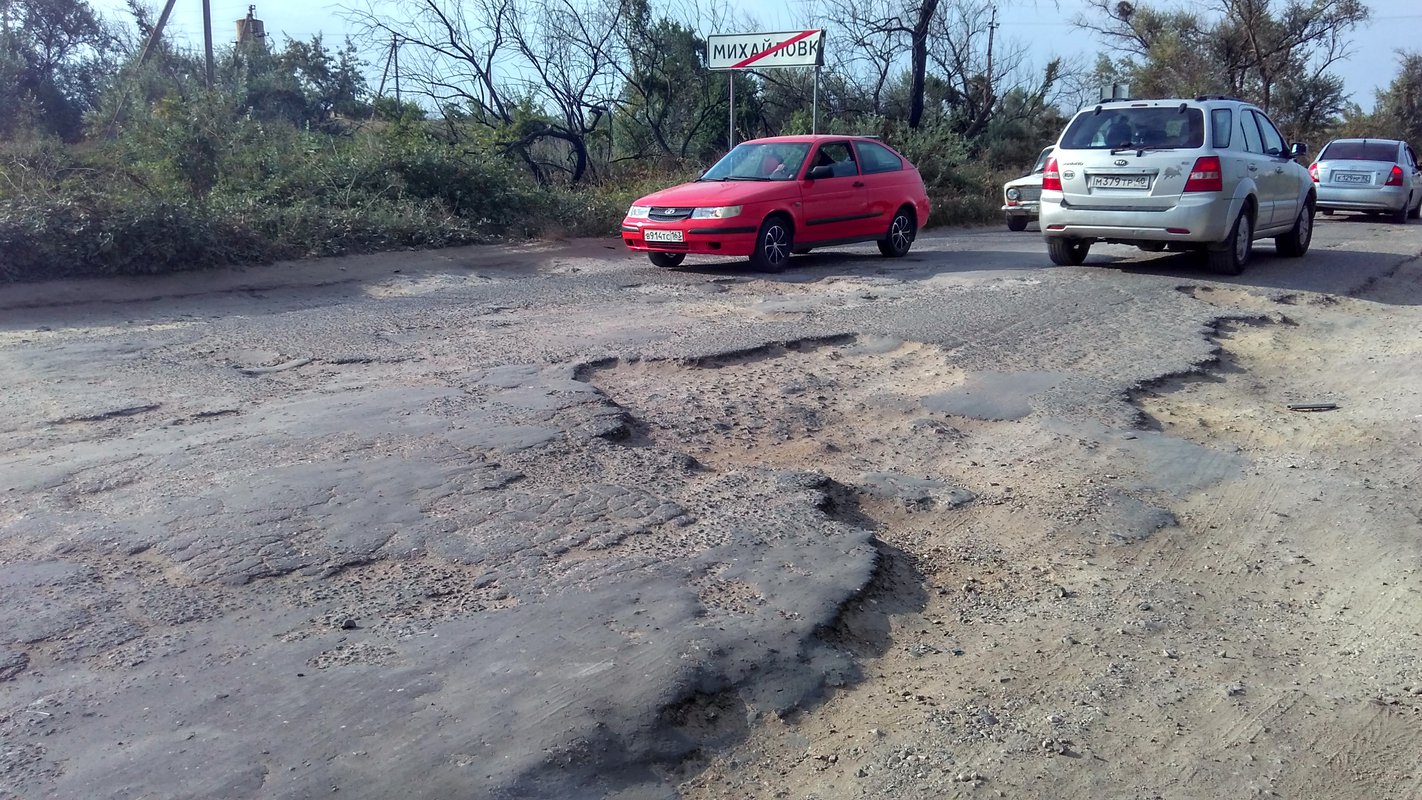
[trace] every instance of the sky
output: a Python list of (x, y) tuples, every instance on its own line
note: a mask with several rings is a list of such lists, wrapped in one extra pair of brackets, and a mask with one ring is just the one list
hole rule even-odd
[[(1376, 90), (1385, 87), (1397, 73), (1397, 50), (1422, 48), (1422, 6), (1417, 0), (1367, 0), (1372, 19), (1353, 33), (1353, 55), (1335, 67), (1353, 101), (1370, 110)], [(1089, 67), (1101, 45), (1090, 33), (1074, 28), (1072, 20), (1090, 9), (1086, 0), (1020, 0), (1003, 2), (999, 11), (1000, 35), (1027, 46), (1040, 63), (1032, 65), (1040, 69), (1053, 56), (1081, 58)], [(265, 22), (268, 35), (278, 42), (285, 38), (305, 39), (322, 32), (330, 44), (339, 44), (351, 28), (341, 12), (344, 4), (288, 0), (281, 3), (257, 4), (257, 17)], [(760, 20), (762, 30), (779, 31), (804, 27), (804, 4), (793, 2), (771, 4), (761, 0), (728, 0), (733, 7)], [(202, 47), (202, 0), (179, 0), (170, 20), (168, 34), (175, 41)], [(235, 21), (246, 16), (250, 0), (211, 0), (215, 42), (224, 43), (235, 40)], [(110, 18), (129, 19), (123, 0), (91, 0), (91, 5)], [(156, 11), (162, 7), (162, 0), (143, 0)], [(827, 47), (834, 47), (834, 31), (827, 32)], [(703, 31), (727, 33), (743, 31)], [(372, 68), (378, 73), (381, 63)]]

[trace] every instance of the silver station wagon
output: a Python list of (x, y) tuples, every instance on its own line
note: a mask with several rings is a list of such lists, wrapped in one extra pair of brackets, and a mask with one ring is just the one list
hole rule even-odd
[(1388, 215), (1394, 222), (1406, 224), (1408, 218), (1417, 218), (1422, 207), (1422, 171), (1410, 146), (1400, 140), (1382, 139), (1336, 139), (1327, 144), (1309, 169), (1317, 186), (1318, 208), (1321, 213), (1330, 214), (1336, 211), (1353, 211)]
[(1221, 274), (1240, 274), (1250, 257), (1253, 240), (1272, 237), (1281, 256), (1303, 256), (1311, 241), (1316, 200), (1315, 185), (1307, 169), (1293, 160), (1308, 149), (1301, 144), (1288, 145), (1274, 123), (1257, 107), (1234, 98), (1200, 97), (1192, 99), (1117, 100), (1082, 109), (1067, 125), (1044, 172), (1039, 216), (1051, 259), (1058, 265), (1081, 265), (1094, 242), (1129, 243), (1147, 251), (1194, 250), (1204, 253), (1208, 267)]

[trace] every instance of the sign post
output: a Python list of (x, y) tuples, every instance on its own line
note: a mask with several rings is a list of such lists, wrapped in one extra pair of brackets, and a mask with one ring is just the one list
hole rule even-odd
[(734, 147), (735, 108), (734, 101), (734, 74), (737, 70), (800, 67), (814, 67), (815, 71), (812, 118), (812, 134), (817, 126), (817, 113), (819, 70), (824, 61), (824, 32), (821, 28), (801, 31), (741, 34), (713, 34), (707, 38), (707, 63), (710, 70), (728, 71), (729, 88), (728, 95), (730, 105), (729, 144)]

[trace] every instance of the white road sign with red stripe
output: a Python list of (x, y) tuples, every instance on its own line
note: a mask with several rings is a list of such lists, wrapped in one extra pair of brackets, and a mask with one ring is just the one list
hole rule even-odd
[(815, 67), (823, 64), (824, 31), (819, 29), (801, 31), (745, 34), (714, 34), (708, 37), (708, 67), (712, 70), (756, 69), (790, 67)]

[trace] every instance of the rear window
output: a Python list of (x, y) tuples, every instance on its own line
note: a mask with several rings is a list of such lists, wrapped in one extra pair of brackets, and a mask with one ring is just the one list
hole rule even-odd
[(1348, 161), (1373, 161), (1392, 162), (1396, 161), (1398, 148), (1396, 142), (1350, 141), (1331, 142), (1320, 155), (1318, 160)]
[(870, 142), (857, 142), (855, 146), (859, 151), (862, 171), (866, 174), (896, 171), (903, 169), (902, 162), (899, 157), (883, 146)]
[(1086, 112), (1076, 117), (1068, 127), (1062, 139), (1062, 147), (1067, 149), (1198, 148), (1204, 144), (1204, 119), (1202, 111), (1197, 108), (1161, 107), (1123, 108), (1103, 110), (1099, 113)]

